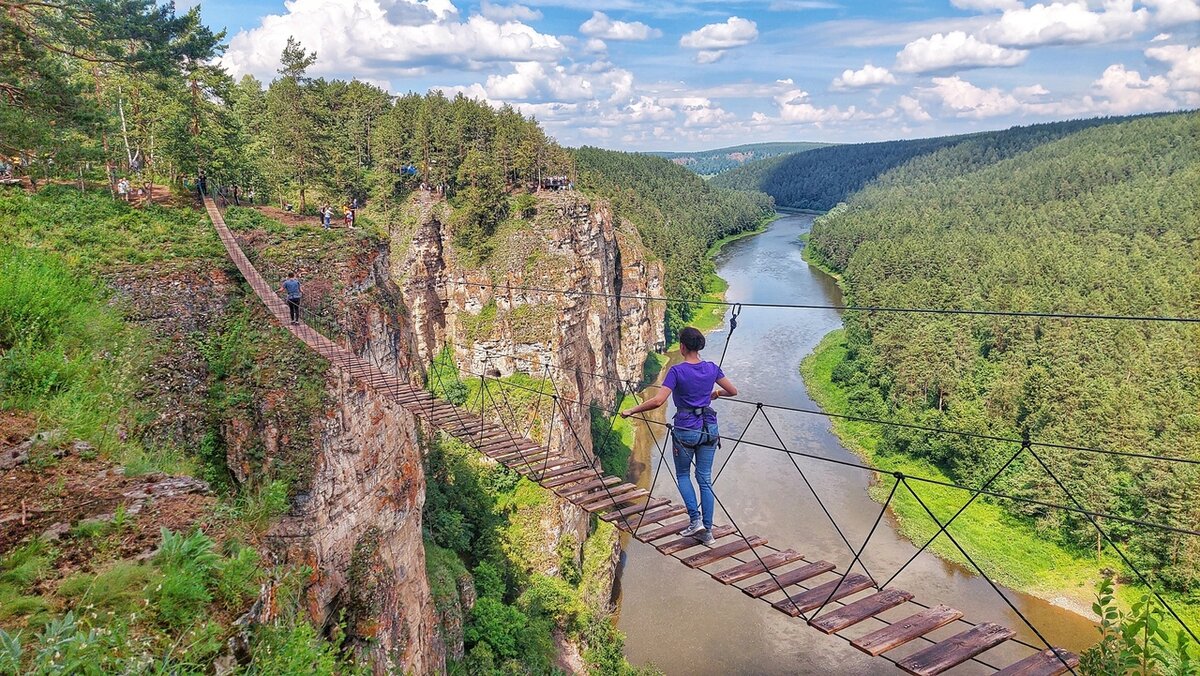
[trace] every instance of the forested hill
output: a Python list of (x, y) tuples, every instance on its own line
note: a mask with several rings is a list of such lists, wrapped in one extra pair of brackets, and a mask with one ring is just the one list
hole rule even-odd
[[(1186, 113), (1136, 119), (1081, 131), (983, 166), (968, 143), (944, 148), (888, 174), (815, 222), (808, 253), (842, 274), (849, 300), (856, 305), (1188, 316), (1200, 316), (1200, 114)], [(1200, 459), (1200, 327), (1194, 324), (850, 313), (846, 316), (848, 356), (833, 375), (850, 390), (858, 413), (941, 427), (1175, 457)], [(1200, 522), (1200, 474), (1195, 467), (1040, 448), (1043, 458), (1089, 510), (1191, 528)], [(1012, 447), (975, 440), (891, 430), (881, 451), (927, 457), (967, 486), (980, 485), (1013, 451)], [(1106, 522), (1141, 564), (1172, 588), (1200, 591), (1200, 543), (1196, 538)], [(1049, 537), (1094, 553), (1097, 535), (1082, 517), (1035, 507), (1010, 506)], [(1059, 503), (1064, 497), (1034, 461), (1020, 461), (1000, 478), (1001, 490)]]
[(1006, 130), (965, 135), (832, 146), (750, 163), (713, 178), (713, 185), (724, 188), (742, 190), (760, 190), (772, 196), (778, 205), (791, 208), (826, 211), (886, 172), (918, 157), (961, 144), (968, 144), (960, 157), (969, 164), (957, 167), (960, 171), (971, 165), (994, 162), (1086, 128), (1117, 122), (1131, 118), (1095, 118), (1015, 127)]
[(651, 152), (646, 154), (665, 158), (702, 176), (712, 176), (742, 166), (747, 163), (787, 154), (798, 153), (830, 145), (826, 143), (808, 142), (777, 142), (748, 144), (703, 151), (689, 152)]
[[(697, 300), (704, 291), (703, 281), (712, 264), (704, 257), (708, 247), (722, 237), (753, 228), (774, 212), (771, 198), (760, 192), (733, 191), (715, 188), (695, 174), (663, 158), (648, 155), (604, 150), (585, 146), (574, 152), (579, 185), (582, 190), (609, 198), (619, 215), (636, 224), (646, 244), (664, 259), (668, 294), (674, 297)], [(690, 317), (695, 308), (685, 305), (668, 307), (668, 331), (673, 335)]]

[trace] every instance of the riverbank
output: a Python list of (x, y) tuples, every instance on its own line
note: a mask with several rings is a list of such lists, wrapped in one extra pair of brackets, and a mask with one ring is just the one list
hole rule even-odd
[[(948, 530), (992, 579), (1012, 589), (1036, 596), (1065, 609), (1095, 620), (1091, 607), (1103, 569), (1122, 570), (1118, 557), (1107, 552), (1098, 557), (1067, 548), (1046, 539), (1031, 522), (1014, 516), (998, 505), (976, 500)], [(882, 472), (872, 489), (872, 497), (883, 502), (894, 481), (886, 473), (896, 472), (948, 482), (952, 480), (933, 464), (901, 455), (878, 453), (883, 437), (878, 425), (832, 418), (832, 430), (845, 447)], [(844, 329), (829, 333), (799, 367), (810, 397), (828, 414), (851, 415), (855, 413), (850, 403), (853, 392), (833, 381), (834, 370), (845, 358), (846, 350)], [(924, 544), (938, 529), (918, 502), (901, 487), (891, 503), (891, 513), (901, 532), (915, 543)], [(965, 491), (913, 481), (914, 488), (942, 523), (953, 516), (970, 495)], [(943, 534), (928, 548), (942, 558), (968, 568), (969, 563)], [(1165, 598), (1190, 626), (1200, 619), (1200, 608), (1174, 594)], [(1120, 585), (1117, 594), (1120, 604), (1128, 609), (1146, 592), (1138, 585)]]
[[(704, 278), (704, 292), (701, 298), (702, 304), (689, 321), (689, 325), (694, 327), (706, 334), (723, 326), (726, 306), (720, 303), (725, 300), (725, 294), (729, 286), (727, 282), (714, 272), (709, 272)], [(764, 216), (754, 228), (729, 235), (714, 242), (706, 251), (704, 263), (711, 263), (727, 244), (763, 233), (775, 221), (782, 217), (782, 213), (777, 212), (769, 216)], [(679, 349), (677, 340), (668, 347), (668, 351)]]

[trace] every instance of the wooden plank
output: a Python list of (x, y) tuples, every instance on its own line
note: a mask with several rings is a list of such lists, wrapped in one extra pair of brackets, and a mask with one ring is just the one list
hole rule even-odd
[(792, 562), (801, 559), (801, 555), (793, 550), (790, 549), (772, 553), (763, 556), (761, 562), (757, 559), (717, 572), (712, 573), (712, 577), (723, 584), (731, 584)]
[(710, 549), (683, 559), (682, 563), (691, 568), (698, 568), (767, 543), (767, 540), (758, 536), (751, 536), (747, 538), (740, 538), (734, 541)]
[[(592, 498), (576, 503), (588, 511), (596, 511), (614, 508), (623, 504), (641, 500), (650, 494), (648, 490), (640, 488), (632, 484), (626, 484), (610, 490), (603, 495), (598, 495)], [(626, 486), (633, 486), (631, 490)]]
[(535, 464), (537, 465), (531, 468), (535, 477), (535, 481), (543, 477), (553, 469), (571, 464), (571, 460), (558, 456), (552, 455)]
[(641, 531), (635, 534), (636, 539), (642, 542), (648, 543), (652, 541), (677, 534), (689, 525), (691, 519), (682, 519), (662, 526), (656, 529), (645, 531)]
[(598, 472), (593, 468), (589, 466), (585, 467), (566, 474), (560, 475), (553, 478), (544, 480), (540, 482), (543, 487), (553, 489), (597, 476)]
[[(694, 536), (685, 536), (656, 546), (659, 552), (668, 555), (700, 545), (698, 539)], [(715, 526), (712, 530), (712, 536), (716, 539), (733, 534), (736, 530), (730, 525)]]
[(636, 490), (637, 486), (633, 484), (625, 482), (619, 482), (614, 484), (597, 485), (593, 490), (574, 493), (569, 499), (577, 505), (582, 506)]
[(946, 625), (962, 617), (962, 612), (944, 605), (939, 605), (922, 611), (852, 641), (852, 646), (873, 656), (877, 656)]
[(498, 452), (492, 456), (502, 462), (506, 462), (539, 455), (543, 457), (549, 452), (545, 448), (523, 439), (518, 438), (511, 445), (511, 450)]
[(997, 672), (993, 676), (1058, 676), (1078, 666), (1080, 661), (1080, 656), (1060, 648), (1055, 648), (1036, 653)]
[(561, 496), (569, 499), (573, 496), (583, 494), (600, 487), (621, 483), (621, 479), (614, 476), (600, 476), (602, 477), (593, 479), (555, 491)]
[(622, 522), (629, 528), (640, 528), (642, 524), (650, 524), (663, 521), (667, 519), (687, 512), (686, 507), (682, 505), (667, 503), (667, 506), (659, 508), (642, 506), (647, 510), (643, 513), (640, 506), (637, 513), (629, 515), (629, 518)]
[(858, 600), (838, 609), (823, 614), (818, 618), (810, 621), (809, 624), (827, 635), (844, 629), (876, 615), (884, 611), (901, 605), (912, 599), (913, 595), (909, 592), (897, 589), (885, 589), (865, 598)]
[(1006, 627), (990, 622), (980, 624), (945, 640), (905, 657), (898, 662), (898, 667), (915, 676), (935, 676), (980, 654), (1014, 636), (1016, 632)]
[(564, 459), (565, 462), (556, 467), (550, 468), (542, 477), (544, 486), (547, 480), (589, 468), (587, 464), (580, 461), (571, 461), (568, 459)]
[(510, 434), (506, 435), (491, 441), (486, 442), (476, 448), (481, 452), (493, 457), (498, 453), (504, 452), (505, 450), (513, 447), (515, 440)]
[(871, 588), (874, 584), (871, 579), (863, 575), (851, 574), (843, 579), (831, 581), (800, 593), (777, 601), (772, 604), (774, 608), (793, 617), (798, 617), (801, 613), (818, 608), (827, 601), (832, 602), (861, 591)]
[(744, 593), (754, 598), (758, 598), (770, 593), (804, 581), (821, 574), (834, 570), (835, 564), (825, 561), (816, 561), (796, 569), (777, 574), (773, 577), (748, 586), (741, 589)]
[(668, 500), (660, 498), (653, 498), (646, 503), (607, 512), (599, 517), (603, 520), (612, 522), (622, 518), (639, 512), (643, 509), (652, 510), (665, 505), (670, 504)]
[(540, 449), (527, 451), (523, 454), (519, 453), (513, 456), (506, 458), (501, 458), (499, 461), (512, 467), (537, 467), (544, 463), (546, 459), (550, 456), (549, 452)]

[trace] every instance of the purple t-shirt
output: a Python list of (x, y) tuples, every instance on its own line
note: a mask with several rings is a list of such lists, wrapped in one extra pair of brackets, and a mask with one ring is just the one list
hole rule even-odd
[[(704, 419), (694, 414), (691, 409), (708, 407), (711, 402), (711, 396), (715, 383), (725, 375), (717, 364), (707, 361), (696, 363), (681, 362), (671, 367), (663, 381), (663, 386), (671, 389), (673, 401), (677, 409), (674, 420), (675, 427), (686, 429), (698, 429), (704, 427)], [(704, 416), (710, 422), (716, 422), (715, 414)]]

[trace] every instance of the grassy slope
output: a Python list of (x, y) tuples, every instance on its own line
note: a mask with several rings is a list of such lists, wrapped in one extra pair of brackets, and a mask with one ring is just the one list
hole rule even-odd
[[(170, 393), (143, 394), (150, 362), (179, 346), (127, 321), (123, 309), (100, 279), (141, 269), (168, 281), (177, 267), (224, 265), (223, 251), (207, 220), (195, 209), (156, 207), (134, 209), (100, 192), (84, 193), (53, 185), (36, 194), (0, 189), (0, 269), (6, 268), (0, 296), (0, 408), (27, 411), (43, 430), (60, 426), (69, 436), (94, 442), (101, 460), (122, 466), (127, 477), (151, 471), (204, 474), (205, 448), (177, 448), (140, 435), (159, 408), (173, 406)], [(145, 513), (81, 521), (55, 544), (32, 540), (0, 556), (0, 627), (12, 640), (0, 640), (0, 674), (24, 669), (45, 674), (86, 664), (105, 672), (145, 671), (153, 661), (164, 670), (205, 671), (232, 632), (231, 621), (245, 610), (272, 571), (247, 543), (259, 538), (269, 519), (287, 506), (286, 486), (265, 482), (260, 491), (223, 492), (211, 511), (205, 511), (183, 528), (202, 527), (222, 542), (197, 532), (185, 538), (165, 534), (160, 554), (145, 562), (121, 559), (121, 545), (141, 523)], [(280, 606), (291, 627), (264, 628), (250, 647), (263, 670), (270, 672), (271, 657), (293, 657), (311, 665), (335, 661), (331, 647), (294, 613), (300, 606)], [(279, 569), (274, 573), (303, 582), (307, 574)], [(94, 550), (83, 565), (73, 552)], [(185, 336), (180, 340), (205, 342), (207, 337)], [(23, 657), (13, 654), (23, 642)]]
[[(1064, 595), (1086, 608), (1091, 605), (1102, 568), (1119, 568), (1119, 560), (1107, 551), (1100, 559), (1066, 549), (1043, 538), (1030, 523), (1012, 516), (998, 505), (976, 500), (948, 530), (993, 578), (1009, 587), (1046, 598)], [(850, 412), (846, 389), (832, 381), (833, 369), (845, 358), (846, 348), (842, 329), (830, 333), (802, 363), (801, 371), (810, 396), (827, 412), (843, 415)], [(872, 424), (833, 419), (832, 428), (844, 445), (879, 470), (950, 481), (937, 467), (927, 462), (897, 455), (882, 455), (875, 453), (880, 441), (879, 428)], [(904, 535), (922, 545), (937, 529), (919, 504), (902, 489), (892, 503), (892, 509)], [(914, 482), (914, 487), (929, 507), (943, 522), (954, 514), (970, 496), (964, 491)], [(965, 565), (966, 561), (948, 540), (942, 536), (929, 548), (943, 558)], [(1200, 619), (1200, 608), (1179, 597), (1167, 597), (1169, 601), (1190, 625)], [(1145, 591), (1134, 585), (1119, 587), (1119, 598), (1128, 608)], [(872, 490), (876, 500), (884, 500), (892, 482), (885, 476)]]

